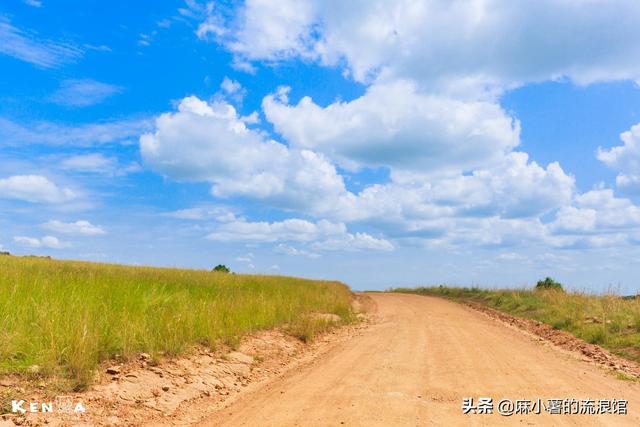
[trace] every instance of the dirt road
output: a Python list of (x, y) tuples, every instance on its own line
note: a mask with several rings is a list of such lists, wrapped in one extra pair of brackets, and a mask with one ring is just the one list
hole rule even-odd
[[(206, 425), (243, 426), (335, 426), (494, 425), (640, 425), (640, 384), (617, 379), (601, 369), (466, 307), (437, 298), (397, 294), (371, 294), (380, 320), (363, 335), (337, 345), (314, 362), (243, 396), (230, 406), (207, 419)], [(624, 399), (629, 401), (629, 415), (555, 415), (547, 414), (504, 417), (499, 415), (463, 414), (461, 408), (463, 397), (492, 397), (495, 402), (505, 398), (513, 401), (520, 399)]]

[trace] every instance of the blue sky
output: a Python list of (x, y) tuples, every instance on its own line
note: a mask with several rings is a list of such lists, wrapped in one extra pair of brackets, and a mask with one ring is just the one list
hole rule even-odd
[(429, 1), (281, 1), (211, 2), (181, 1), (123, 3), (17, 0), (0, 5), (0, 246), (13, 253), (110, 262), (208, 268), (223, 262), (236, 271), (340, 279), (359, 289), (442, 283), (489, 286), (525, 286), (548, 274), (578, 290), (640, 292), (640, 46), (640, 3), (630, 0), (603, 1), (547, 0), (517, 5), (505, 0)]

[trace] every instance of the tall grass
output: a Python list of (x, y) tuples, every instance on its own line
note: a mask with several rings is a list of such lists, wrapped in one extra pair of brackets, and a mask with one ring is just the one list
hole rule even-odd
[(536, 320), (550, 325), (555, 328), (567, 331), (588, 342), (601, 345), (614, 353), (632, 360), (640, 361), (640, 298), (625, 299), (615, 295), (593, 295), (582, 292), (566, 292), (555, 290), (526, 290), (462, 288), (439, 286), (440, 287), (402, 288), (392, 290), (398, 292), (405, 292), (439, 296), (458, 301), (478, 303), (514, 315)]
[(28, 373), (35, 364), (42, 375), (57, 375), (71, 380), (75, 388), (81, 388), (90, 382), (95, 368), (102, 361), (115, 357), (127, 358), (139, 352), (178, 354), (198, 344), (214, 346), (220, 343), (232, 343), (248, 332), (280, 325), (306, 325), (312, 312), (334, 313), (346, 318), (350, 313), (350, 291), (342, 283), (275, 276), (240, 275), (204, 271), (112, 265), (7, 256), (0, 256), (0, 375), (10, 373)]

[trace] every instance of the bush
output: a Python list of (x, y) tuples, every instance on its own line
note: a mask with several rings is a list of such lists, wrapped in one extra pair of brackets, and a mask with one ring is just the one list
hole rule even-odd
[(229, 273), (230, 271), (230, 270), (226, 265), (220, 264), (216, 266), (215, 266), (212, 271), (215, 272)]
[(563, 288), (561, 284), (550, 277), (547, 277), (543, 280), (538, 281), (536, 285), (536, 289), (546, 289), (563, 290)]

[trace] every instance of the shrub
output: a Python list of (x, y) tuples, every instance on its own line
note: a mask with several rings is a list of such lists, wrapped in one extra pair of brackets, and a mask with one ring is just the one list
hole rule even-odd
[(536, 285), (536, 289), (546, 289), (563, 290), (563, 288), (561, 284), (550, 277), (547, 277), (543, 280), (538, 281)]
[(230, 270), (227, 266), (223, 264), (218, 264), (220, 265), (215, 266), (212, 271), (215, 272), (229, 273), (230, 271)]

